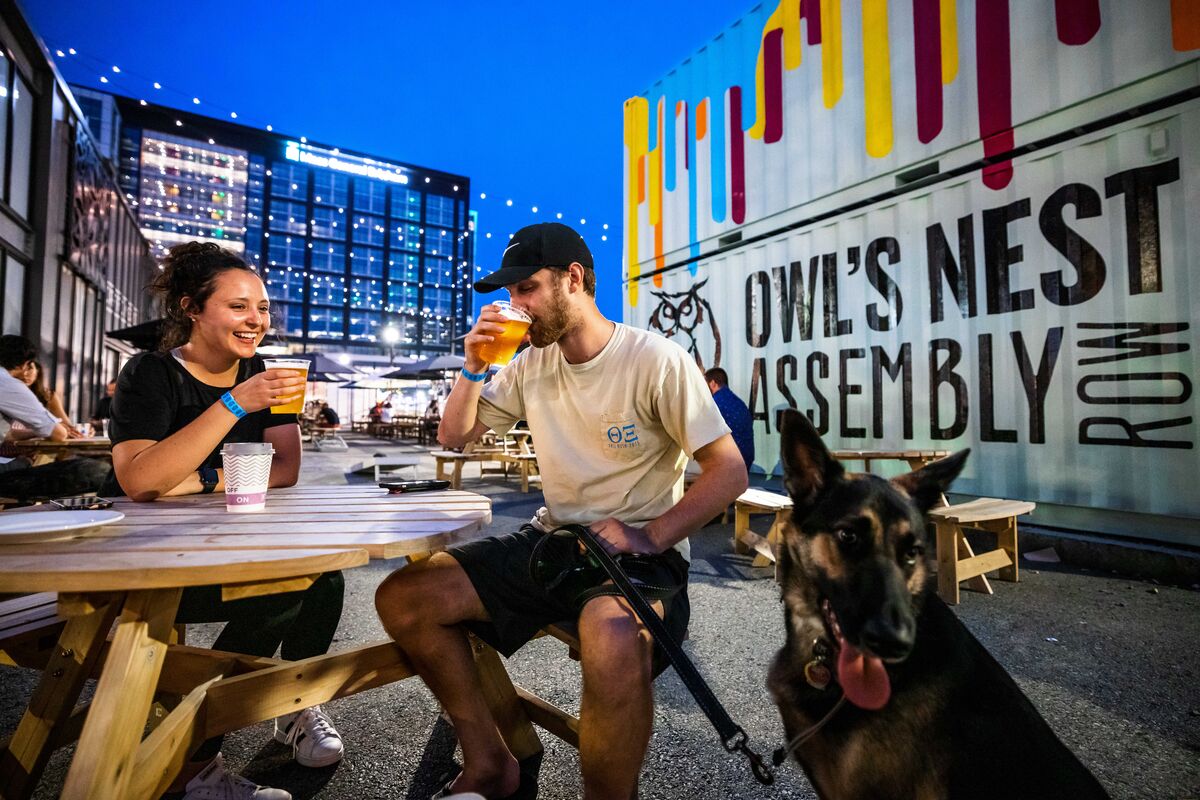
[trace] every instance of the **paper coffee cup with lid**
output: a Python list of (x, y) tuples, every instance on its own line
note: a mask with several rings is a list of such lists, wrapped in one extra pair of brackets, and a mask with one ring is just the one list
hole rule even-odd
[(221, 450), (223, 463), (225, 492), (227, 511), (238, 513), (256, 512), (264, 509), (274, 450), (270, 443), (226, 443)]

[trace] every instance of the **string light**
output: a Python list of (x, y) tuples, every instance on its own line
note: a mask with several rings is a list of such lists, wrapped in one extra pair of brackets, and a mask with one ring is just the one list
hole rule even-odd
[[(431, 286), (444, 286), (452, 289), (456, 287), (466, 288), (469, 284), (470, 266), (467, 261), (462, 261), (459, 266), (463, 269), (462, 273), (456, 276), (448, 270), (444, 272), (444, 277), (451, 279), (447, 281), (441, 281), (442, 276), (433, 276), (435, 281)], [(179, 96), (184, 103), (190, 97), (192, 107), (202, 105), (199, 97), (174, 90), (164, 88), (162, 83), (141, 78), (146, 83), (151, 85), (155, 90)], [(384, 310), (385, 306), (382, 301), (383, 288), (377, 285), (375, 281), (371, 281), (371, 286), (375, 287), (373, 292), (366, 295), (369, 305), (368, 310), (378, 312)], [(390, 284), (387, 290), (388, 299), (392, 300), (399, 296), (415, 297), (411, 293), (416, 291), (415, 287), (410, 287), (407, 280), (401, 284), (403, 288), (403, 296), (399, 287), (394, 283)], [(315, 283), (322, 284), (317, 272), (312, 274), (300, 268), (287, 267), (287, 275), (296, 275), (304, 280), (316, 279)], [(111, 62), (105, 65), (115, 75), (121, 75), (123, 81), (136, 80), (140, 77), (134, 72), (125, 72)], [(432, 309), (426, 308), (425, 311), (420, 312), (420, 316), (432, 319), (443, 320), (457, 319), (455, 315), (442, 315), (433, 313)], [(236, 120), (240, 119), (238, 112), (227, 109), (221, 109), (212, 103), (205, 103), (204, 105), (217, 111), (222, 111), (228, 114), (228, 118)], [(385, 308), (390, 312), (394, 309), (406, 310), (410, 312), (415, 312), (415, 306), (398, 306), (394, 303), (388, 303)], [(466, 241), (470, 234), (470, 229), (461, 233), (456, 239), (460, 242)], [(514, 208), (516, 202), (511, 198), (506, 198), (504, 208)], [(528, 206), (533, 214), (539, 214), (540, 205), (532, 204)], [(477, 194), (480, 201), (488, 201), (488, 193), (482, 191)], [(414, 242), (409, 249), (424, 250), (420, 242)], [(483, 231), (485, 240), (493, 239), (492, 231)], [(273, 125), (257, 123), (268, 131), (273, 132)], [(324, 285), (331, 286), (332, 276), (326, 275)], [(100, 76), (100, 82), (106, 84), (111, 83), (106, 76)], [(73, 48), (67, 48), (71, 56), (78, 56), (77, 51)], [(475, 265), (474, 271), (478, 273), (484, 271), (483, 266)], [(61, 58), (65, 58), (62, 50), (55, 50), (56, 55)], [(262, 235), (264, 240), (269, 239), (270, 233), (265, 230)], [(184, 127), (183, 121), (178, 119), (175, 122), (177, 127)], [(556, 212), (555, 218), (561, 220), (564, 212)], [(425, 176), (424, 184), (430, 184), (431, 180), (430, 176)], [(580, 216), (580, 225), (586, 224), (586, 217)], [(448, 255), (446, 260), (454, 264), (454, 256)], [(452, 190), (457, 193), (460, 189), (459, 185), (453, 185)], [(607, 235), (601, 235), (600, 240), (607, 243)], [(143, 106), (147, 105), (146, 100), (142, 99), (138, 103)], [(307, 137), (300, 137), (301, 143), (307, 143)], [(380, 299), (380, 303), (371, 302), (376, 296)], [(333, 229), (338, 227), (338, 222), (331, 222)], [(602, 227), (606, 232), (609, 226), (606, 222)], [(351, 338), (365, 338), (351, 333)], [(81, 56), (82, 60), (93, 60), (86, 56)], [(374, 263), (377, 259), (369, 257), (369, 262)], [(475, 213), (472, 213), (472, 222), (476, 221)], [(430, 248), (431, 253), (436, 254), (438, 250)], [(345, 279), (339, 277), (338, 281), (344, 284)], [(372, 335), (365, 337), (372, 340), (376, 337)], [(375, 226), (382, 233), (384, 228)], [(410, 255), (406, 259), (416, 258), (416, 256)], [(509, 233), (508, 239), (512, 238), (514, 234)], [(262, 257), (256, 254), (255, 258), (258, 259)], [(400, 235), (399, 239), (403, 241), (404, 237)], [(349, 257), (353, 258), (355, 254), (351, 253)], [(446, 236), (443, 230), (440, 235)], [(265, 174), (270, 175), (269, 169)], [(409, 197), (410, 202), (415, 198)], [(307, 246), (312, 247), (311, 241)], [(393, 287), (397, 290), (393, 294)], [(411, 212), (408, 216), (414, 216)], [(410, 263), (409, 269), (413, 268)], [(255, 125), (252, 120), (250, 124)], [(197, 219), (201, 218), (197, 214)], [(485, 219), (490, 219), (486, 215)], [(390, 264), (394, 266), (394, 261)], [(338, 313), (342, 313), (339, 308)], [(335, 148), (334, 153), (338, 152)], [(490, 213), (485, 210), (486, 214)]]

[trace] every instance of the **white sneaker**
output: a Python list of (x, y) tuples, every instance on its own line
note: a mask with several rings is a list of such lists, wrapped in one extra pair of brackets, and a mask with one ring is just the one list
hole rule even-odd
[(209, 765), (186, 785), (184, 800), (292, 800), (292, 795), (284, 790), (268, 787), (260, 786), (242, 777), (228, 772), (224, 764), (222, 755), (218, 754)]
[(274, 737), (279, 742), (292, 745), (294, 758), (301, 766), (318, 768), (331, 765), (341, 760), (344, 753), (344, 746), (341, 738), (329, 719), (318, 705), (306, 709), (298, 714), (277, 718)]

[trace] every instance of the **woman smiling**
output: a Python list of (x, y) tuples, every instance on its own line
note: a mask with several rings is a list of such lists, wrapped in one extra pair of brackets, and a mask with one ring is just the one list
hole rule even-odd
[[(238, 256), (211, 243), (190, 242), (172, 248), (151, 288), (161, 301), (168, 323), (160, 351), (136, 355), (121, 372), (113, 401), (110, 433), (113, 444), (114, 493), (124, 492), (136, 501), (152, 501), (160, 497), (222, 491), (221, 447), (228, 442), (268, 442), (274, 447), (269, 487), (294, 486), (301, 463), (300, 434), (296, 414), (272, 414), (270, 409), (303, 395), (303, 378), (288, 370), (267, 370), (256, 349), (270, 328), (270, 304), (263, 281)], [(297, 660), (327, 653), (341, 614), (344, 586), (340, 572), (322, 574), (307, 590), (226, 602), (221, 599), (221, 586), (190, 587), (183, 591), (176, 622), (227, 622), (213, 649), (252, 655)], [(265, 800), (288, 800), (288, 792), (258, 786), (226, 771), (219, 754), (220, 737), (205, 743), (183, 772), (188, 800), (206, 800), (213, 797)], [(292, 745), (295, 759), (306, 767), (328, 766), (343, 758), (342, 739), (318, 706), (276, 720), (276, 739)]]

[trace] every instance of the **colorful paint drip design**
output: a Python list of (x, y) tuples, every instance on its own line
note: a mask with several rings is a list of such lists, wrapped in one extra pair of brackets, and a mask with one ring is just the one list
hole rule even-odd
[[(707, 158), (712, 221), (746, 222), (745, 136), (771, 144), (784, 138), (783, 74), (801, 67), (804, 47), (820, 47), (822, 101), (827, 110), (836, 107), (844, 92), (841, 0), (780, 0), (760, 29), (741, 21), (706, 46), (707, 81), (686, 80), (678, 70), (663, 80), (651, 130), (649, 101), (644, 97), (630, 98), (624, 105), (624, 141), (629, 161), (626, 235), (630, 302), (637, 306), (641, 257), (639, 253), (639, 207), (648, 201), (647, 223), (654, 229), (654, 270), (663, 269), (663, 192), (676, 190), (677, 141), (683, 143), (682, 161), (687, 179), (690, 256), (699, 257), (696, 161)], [(998, 190), (1008, 186), (1013, 176), (1012, 77), (1011, 0), (974, 0), (974, 31), (979, 128), (985, 163), (981, 178), (987, 187)], [(934, 142), (943, 128), (943, 87), (956, 80), (959, 70), (959, 36), (955, 0), (912, 0), (913, 33), (910, 41), (913, 47), (917, 137), (922, 144)], [(863, 93), (866, 153), (875, 159), (889, 155), (893, 146), (892, 80), (887, 0), (862, 0)], [(1054, 24), (1059, 44), (1079, 47), (1091, 41), (1102, 27), (1100, 0), (1054, 0)], [(1200, 48), (1200, 0), (1170, 0), (1172, 48), (1180, 53)], [(738, 55), (756, 50), (758, 55), (751, 65)], [(679, 98), (667, 119), (667, 97)], [(654, 274), (654, 286), (662, 287), (661, 274)], [(753, 87), (753, 96), (746, 97), (744, 87)]]

